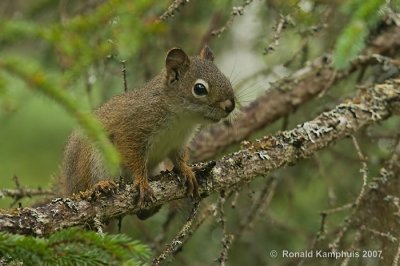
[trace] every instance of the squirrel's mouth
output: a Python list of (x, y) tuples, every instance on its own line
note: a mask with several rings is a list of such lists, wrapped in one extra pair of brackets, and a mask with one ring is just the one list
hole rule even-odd
[(221, 119), (226, 118), (229, 114), (222, 110), (222, 109), (211, 106), (209, 106), (209, 108), (203, 114), (204, 118), (208, 119), (207, 120), (215, 123), (220, 121)]
[(209, 114), (205, 116), (206, 119), (211, 121), (215, 123), (219, 122), (220, 120), (221, 122), (221, 119), (225, 118), (229, 115), (227, 114), (221, 114), (223, 115), (216, 113), (211, 113), (213, 114)]
[(207, 117), (207, 119), (213, 121), (211, 122), (215, 122), (215, 123), (220, 121), (221, 119), (222, 118), (211, 117)]

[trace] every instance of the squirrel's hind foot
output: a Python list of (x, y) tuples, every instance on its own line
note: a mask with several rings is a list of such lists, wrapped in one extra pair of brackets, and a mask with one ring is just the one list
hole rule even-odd
[(139, 194), (136, 201), (137, 205), (140, 209), (144, 208), (147, 203), (151, 203), (157, 200), (154, 194), (153, 190), (150, 186), (147, 180), (143, 178), (137, 178), (137, 179), (134, 184), (134, 185), (137, 190)]
[(181, 179), (181, 184), (186, 186), (187, 190), (186, 192), (186, 196), (188, 196), (192, 198), (193, 199), (199, 199), (200, 197), (198, 189), (198, 183), (194, 173), (190, 166), (186, 165), (181, 165), (180, 169), (177, 171), (180, 175)]

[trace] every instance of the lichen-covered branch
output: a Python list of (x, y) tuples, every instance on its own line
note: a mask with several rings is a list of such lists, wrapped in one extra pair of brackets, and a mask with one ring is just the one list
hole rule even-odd
[(166, 11), (161, 15), (159, 17), (159, 21), (164, 21), (170, 17), (174, 16), (174, 15), (179, 9), (182, 6), (189, 2), (189, 0), (174, 0), (168, 7)]
[(391, 157), (381, 169), (379, 175), (373, 179), (366, 188), (362, 196), (357, 199), (358, 204), (349, 217), (345, 221), (344, 227), (355, 230), (360, 230), (364, 241), (371, 241), (375, 245), (382, 242), (382, 249), (383, 253), (382, 260), (382, 265), (397, 265), (398, 255), (398, 248), (400, 229), (398, 225), (398, 219), (400, 212), (400, 142), (398, 142)]
[(18, 189), (0, 189), (0, 198), (7, 197), (14, 198), (12, 199), (19, 200), (26, 197), (41, 196), (45, 196), (54, 195), (54, 191), (47, 189), (40, 189), (42, 188), (35, 189), (25, 188), (22, 188)]
[[(248, 106), (244, 108), (232, 125), (227, 123), (220, 123), (206, 128), (199, 132), (190, 144), (191, 158), (194, 161), (198, 161), (210, 159), (231, 145), (239, 142), (245, 139), (255, 132), (289, 114), (305, 103), (316, 97), (350, 74), (360, 69), (364, 66), (380, 63), (373, 60), (365, 60), (365, 55), (355, 60), (350, 68), (344, 71), (335, 71), (328, 62), (327, 57), (322, 57), (305, 67), (297, 71), (288, 79), (283, 79), (277, 82), (260, 97)], [(366, 51), (367, 56), (373, 54), (392, 55), (400, 48), (400, 27), (391, 27), (382, 33), (372, 41), (369, 47)]]
[(218, 37), (224, 32), (231, 27), (236, 17), (239, 16), (243, 15), (244, 13), (245, 8), (253, 2), (253, 0), (245, 0), (242, 4), (242, 5), (232, 7), (232, 11), (230, 16), (224, 25), (220, 28), (212, 31), (211, 34), (213, 36), (218, 36)]
[(16, 187), (16, 189), (0, 189), (0, 199), (5, 197), (9, 197), (13, 199), (13, 201), (10, 206), (12, 206), (17, 202), (22, 199), (26, 197), (41, 196), (47, 196), (54, 195), (54, 193), (52, 190), (39, 188), (37, 189), (26, 188), (22, 186), (21, 185), (18, 176), (14, 175), (13, 179), (15, 183)]
[[(400, 229), (398, 225), (398, 219), (400, 212), (400, 192), (399, 188), (400, 174), (400, 138), (394, 146), (393, 154), (380, 170), (379, 175), (371, 179), (367, 183), (367, 169), (366, 158), (363, 154), (354, 136), (352, 136), (356, 150), (362, 165), (360, 171), (363, 177), (363, 183), (359, 194), (353, 202), (321, 212), (321, 224), (319, 232), (317, 233), (311, 246), (308, 250), (325, 248), (326, 244), (330, 250), (341, 250), (346, 251), (359, 250), (369, 246), (375, 247), (378, 252), (383, 252), (379, 255), (380, 265), (398, 265), (399, 255), (399, 240)], [(326, 223), (330, 216), (336, 213), (350, 210), (350, 212), (343, 220), (342, 224), (338, 227), (327, 230)], [(346, 257), (341, 263), (341, 265), (347, 265), (347, 262), (350, 257)], [(333, 234), (334, 239), (329, 244), (324, 241), (330, 238)], [(343, 239), (354, 239), (349, 243)], [(306, 258), (303, 258), (299, 264), (302, 264)], [(358, 241), (362, 238), (362, 244)]]
[[(200, 193), (204, 197), (214, 192), (225, 190), (240, 186), (251, 181), (258, 176), (263, 176), (272, 171), (311, 156), (318, 151), (327, 147), (335, 142), (352, 134), (364, 126), (382, 121), (394, 113), (400, 113), (400, 79), (359, 90), (358, 95), (343, 102), (330, 111), (323, 113), (312, 120), (299, 125), (294, 129), (278, 133), (273, 136), (266, 136), (252, 142), (244, 142), (240, 150), (226, 156), (214, 163), (205, 163), (194, 165), (194, 169), (200, 182)], [(115, 185), (106, 186), (102, 185), (73, 198), (56, 199), (45, 205), (34, 208), (21, 208), (5, 210), (0, 210), (0, 231), (6, 231), (14, 233), (38, 235), (48, 234), (62, 228), (74, 226), (91, 226), (95, 219), (105, 221), (128, 214), (136, 213), (139, 209), (132, 201), (138, 195), (132, 186), (119, 187)], [(185, 198), (185, 188), (179, 185), (175, 173), (167, 172), (156, 177), (150, 184), (155, 193), (157, 200), (148, 206), (149, 208), (158, 206), (170, 201)]]
[(181, 248), (183, 244), (183, 240), (186, 238), (190, 231), (192, 227), (194, 221), (197, 215), (199, 207), (199, 202), (196, 202), (193, 207), (191, 212), (186, 222), (178, 233), (170, 243), (165, 248), (162, 253), (158, 256), (152, 261), (152, 265), (159, 265), (168, 258), (171, 254), (175, 252), (180, 248)]
[(267, 54), (273, 51), (278, 47), (281, 34), (286, 25), (290, 23), (290, 24), (294, 24), (293, 23), (291, 20), (290, 16), (285, 16), (281, 14), (280, 15), (279, 19), (274, 27), (274, 32), (271, 43), (267, 46), (269, 47), (264, 48), (264, 54)]

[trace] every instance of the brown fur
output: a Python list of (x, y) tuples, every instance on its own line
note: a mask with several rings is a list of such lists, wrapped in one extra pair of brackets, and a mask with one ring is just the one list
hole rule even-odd
[[(172, 160), (176, 168), (181, 174), (188, 188), (188, 195), (197, 195), (197, 182), (191, 169), (187, 164), (187, 156), (183, 148), (193, 130), (197, 125), (219, 120), (228, 115), (229, 111), (223, 110), (225, 103), (231, 101), (234, 106), (234, 95), (230, 82), (218, 69), (212, 62), (213, 57), (212, 53), (208, 48), (202, 52), (200, 57), (188, 57), (180, 48), (174, 48), (168, 53), (166, 61), (166, 68), (157, 76), (140, 88), (112, 98), (96, 110), (94, 114), (101, 122), (109, 134), (110, 138), (121, 154), (122, 162), (120, 174), (126, 182), (134, 182), (140, 193), (140, 203), (153, 199), (153, 194), (147, 179), (149, 172), (156, 167), (164, 155)], [(70, 137), (65, 149), (61, 176), (62, 194), (67, 195), (88, 189), (101, 179), (118, 178), (109, 176), (105, 168), (100, 154), (80, 131), (75, 131)], [(209, 94), (204, 98), (195, 97), (191, 91), (197, 79), (205, 80), (209, 86)]]

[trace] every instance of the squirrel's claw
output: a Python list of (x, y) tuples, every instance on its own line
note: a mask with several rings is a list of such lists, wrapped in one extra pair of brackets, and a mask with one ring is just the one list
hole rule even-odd
[(157, 199), (156, 198), (152, 189), (149, 185), (148, 181), (146, 180), (135, 181), (135, 188), (138, 190), (139, 194), (137, 198), (137, 204), (141, 210), (144, 206), (145, 208), (146, 203), (151, 203), (155, 201)]
[(180, 169), (179, 173), (181, 177), (181, 184), (187, 185), (186, 186), (187, 190), (186, 192), (186, 196), (188, 196), (192, 198), (193, 199), (199, 199), (200, 197), (198, 190), (198, 183), (194, 173), (190, 167), (185, 165), (186, 166), (182, 168), (184, 169)]
[(193, 199), (199, 199), (200, 197), (198, 190), (198, 183), (192, 171), (192, 176), (191, 174), (189, 178), (188, 176), (186, 181), (187, 189), (187, 196), (193, 197), (191, 198)]

